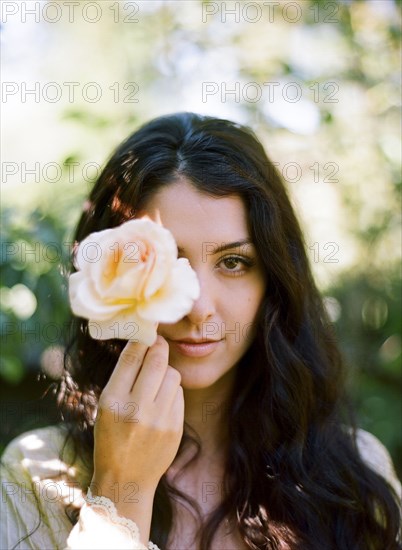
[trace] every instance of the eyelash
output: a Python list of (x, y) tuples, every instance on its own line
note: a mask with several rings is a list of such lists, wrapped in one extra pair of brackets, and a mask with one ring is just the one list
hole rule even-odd
[(245, 268), (247, 269), (241, 269), (243, 270), (236, 271), (229, 269), (224, 269), (225, 273), (229, 273), (230, 275), (235, 277), (244, 275), (248, 268), (251, 268), (255, 263), (254, 261), (249, 258), (234, 255), (230, 255), (220, 259), (218, 263), (219, 264), (225, 261), (230, 260), (236, 260), (240, 262), (247, 267)]

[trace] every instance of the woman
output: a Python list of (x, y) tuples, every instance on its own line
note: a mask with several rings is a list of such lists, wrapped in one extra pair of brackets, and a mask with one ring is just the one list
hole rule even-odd
[[(374, 436), (354, 428), (344, 409), (342, 361), (330, 328), (330, 323), (310, 271), (301, 231), (281, 180), (252, 131), (231, 122), (187, 113), (157, 118), (139, 129), (117, 148), (95, 185), (74, 236), (78, 243), (93, 232), (115, 227), (130, 218), (147, 216), (172, 231), (181, 256), (188, 258), (202, 289), (190, 312), (175, 324), (158, 324), (158, 339), (153, 346), (119, 340), (95, 340), (89, 336), (87, 319), (73, 319), (74, 336), (66, 351), (65, 372), (57, 393), (65, 423), (22, 435), (9, 445), (4, 457), (6, 497), (3, 532), (8, 548), (118, 548), (207, 549), (400, 549), (398, 499), (399, 484), (387, 451)], [(32, 480), (33, 493), (26, 489)]]

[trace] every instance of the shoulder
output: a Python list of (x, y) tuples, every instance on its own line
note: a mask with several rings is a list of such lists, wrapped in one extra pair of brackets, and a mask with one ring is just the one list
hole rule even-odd
[(37, 461), (41, 461), (53, 458), (59, 455), (65, 441), (66, 431), (60, 424), (55, 426), (50, 426), (25, 432), (14, 439), (7, 445), (1, 457), (2, 463), (6, 465), (21, 463), (28, 465)]
[(68, 433), (66, 427), (61, 424), (25, 432), (14, 439), (7, 445), (1, 458), (1, 476), (2, 484), (11, 491), (10, 487), (14, 487), (13, 492), (17, 498), (20, 493), (26, 498), (26, 494), (31, 494), (32, 490), (41, 497), (42, 506), (49, 507), (55, 505), (59, 502), (64, 505), (71, 504), (82, 506), (83, 502), (82, 490), (88, 483), (88, 472), (80, 458), (75, 458), (71, 443), (67, 438)]
[(10, 475), (16, 479), (28, 478), (39, 482), (46, 479), (65, 478), (79, 482), (84, 481), (87, 473), (85, 466), (79, 457), (75, 458), (72, 443), (67, 437), (68, 433), (65, 425), (59, 424), (54, 426), (50, 426), (25, 432), (14, 439), (8, 444), (1, 457), (1, 465), (5, 475)]
[(401, 494), (401, 484), (396, 474), (392, 460), (388, 451), (376, 436), (362, 429), (358, 429), (356, 432), (356, 444), (360, 455), (364, 462), (374, 471), (386, 479), (395, 490), (400, 497)]

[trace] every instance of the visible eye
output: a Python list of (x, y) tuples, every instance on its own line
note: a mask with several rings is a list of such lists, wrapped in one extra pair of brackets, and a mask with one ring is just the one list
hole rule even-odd
[(254, 266), (254, 261), (248, 258), (237, 256), (232, 255), (222, 258), (218, 263), (218, 265), (223, 263), (225, 267), (224, 271), (232, 276), (236, 276), (243, 275), (253, 264)]

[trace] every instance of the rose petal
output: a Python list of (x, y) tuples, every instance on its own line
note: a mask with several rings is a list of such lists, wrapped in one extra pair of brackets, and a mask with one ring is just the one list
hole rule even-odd
[[(95, 234), (94, 240), (102, 250), (100, 262), (96, 262), (89, 268), (97, 290), (102, 297), (109, 298), (138, 298), (142, 297), (149, 298), (162, 286), (177, 257), (177, 246), (169, 231), (150, 220), (134, 219), (124, 223), (107, 235), (107, 239), (100, 238), (99, 233)], [(112, 270), (114, 266), (114, 276), (109, 283), (105, 277), (105, 271)], [(149, 257), (142, 262), (139, 250), (149, 250)], [(119, 259), (115, 266), (111, 265), (114, 259)], [(119, 250), (121, 254), (120, 258), (116, 255)]]
[(106, 241), (109, 242), (109, 238), (113, 238), (113, 229), (107, 229), (99, 232), (94, 232), (87, 236), (79, 245), (74, 258), (74, 264), (76, 268), (81, 271), (86, 272), (91, 269), (94, 264), (98, 266), (102, 258), (102, 242)]
[(92, 233), (79, 244), (74, 263), (79, 271), (70, 276), (69, 285), (69, 293), (72, 310), (76, 315), (89, 319), (89, 332), (93, 338), (103, 340), (115, 338), (138, 341), (150, 346), (155, 342), (158, 322), (176, 322), (191, 310), (194, 300), (198, 298), (200, 290), (197, 276), (186, 259), (177, 259), (177, 245), (170, 231), (149, 219), (132, 219), (115, 228)]
[(150, 260), (153, 260), (152, 265), (147, 264), (148, 271), (141, 287), (143, 297), (149, 298), (163, 285), (168, 273), (173, 266), (177, 258), (177, 245), (170, 231), (158, 224), (148, 219), (140, 219), (128, 220), (120, 226), (121, 233), (120, 234), (124, 242), (137, 242), (139, 247), (144, 242), (144, 247), (153, 251), (150, 256)]
[[(134, 242), (128, 242), (126, 237), (120, 233), (117, 228), (115, 232), (104, 239), (98, 237), (99, 245), (101, 249), (100, 259), (98, 262), (94, 262), (88, 270), (99, 295), (105, 298), (118, 298), (135, 297), (133, 290), (143, 284), (143, 274), (144, 270), (143, 265), (139, 260), (139, 254), (134, 254), (135, 250), (131, 250), (134, 246)], [(106, 275), (110, 273), (109, 277)]]
[(123, 315), (114, 317), (107, 321), (89, 321), (88, 325), (90, 334), (92, 338), (100, 340), (115, 339), (115, 338), (134, 341), (150, 346), (155, 343), (157, 335), (157, 323), (151, 321), (141, 320), (133, 316), (127, 316)]
[(149, 243), (153, 243), (160, 244), (167, 256), (177, 257), (177, 246), (173, 237), (169, 230), (158, 224), (148, 219), (133, 219), (122, 224), (119, 229), (120, 229), (126, 240), (135, 240), (135, 237), (143, 235)]
[(115, 305), (107, 304), (99, 298), (99, 297), (94, 291), (92, 283), (83, 272), (77, 272), (70, 275), (69, 282), (69, 297), (72, 311), (77, 316), (89, 319), (106, 320), (114, 316), (118, 311), (122, 309), (122, 305), (120, 304)]
[[(96, 289), (96, 291), (101, 297), (106, 295), (111, 283), (115, 280), (117, 268), (117, 262), (114, 260), (117, 259), (117, 242), (113, 234), (104, 239), (98, 237), (101, 253), (99, 261), (94, 263), (87, 268), (87, 272), (92, 280)], [(109, 280), (106, 276), (108, 272), (111, 272)]]
[(177, 260), (168, 280), (160, 291), (150, 300), (139, 304), (137, 310), (140, 317), (145, 319), (168, 323), (176, 322), (191, 311), (194, 301), (199, 297), (200, 289), (197, 276), (190, 266), (188, 260), (182, 258)]
[(149, 274), (144, 290), (144, 298), (147, 299), (154, 295), (163, 285), (170, 271), (174, 266), (177, 259), (177, 246), (171, 234), (165, 234), (160, 235), (161, 242), (156, 241), (154, 246), (156, 255), (153, 267)]

